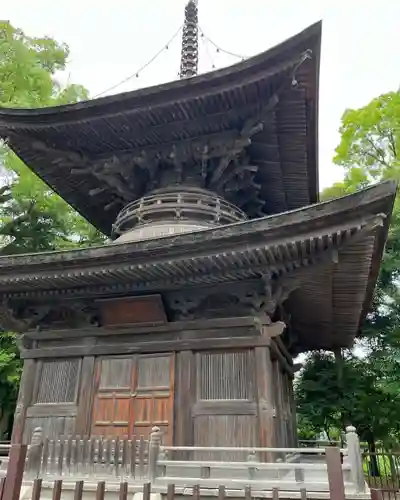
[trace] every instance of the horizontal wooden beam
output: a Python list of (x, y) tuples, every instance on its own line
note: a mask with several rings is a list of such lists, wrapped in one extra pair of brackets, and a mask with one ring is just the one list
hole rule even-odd
[(218, 330), (241, 328), (249, 328), (249, 333), (251, 328), (259, 332), (264, 319), (253, 316), (242, 316), (244, 317), (223, 318), (179, 321), (162, 324), (148, 323), (137, 325), (129, 325), (118, 327), (95, 327), (65, 330), (31, 331), (25, 333), (24, 336), (32, 340), (44, 340), (67, 339), (89, 337), (97, 337), (121, 335), (134, 335), (154, 333), (165, 333), (186, 332), (186, 336), (190, 331), (195, 336), (198, 331), (209, 331), (211, 337), (214, 332)]
[(230, 400), (226, 401), (200, 401), (193, 406), (192, 413), (193, 417), (204, 415), (257, 415), (257, 404), (254, 402), (243, 400)]
[(146, 342), (93, 345), (70, 346), (39, 348), (21, 351), (21, 356), (23, 359), (62, 358), (102, 355), (148, 353), (193, 350), (198, 350), (248, 348), (270, 345), (270, 338), (265, 338), (260, 336), (254, 337), (235, 337), (237, 338), (228, 337), (216, 339), (209, 338), (205, 339), (176, 340), (168, 341), (150, 341)]
[(27, 417), (73, 417), (77, 415), (77, 406), (73, 403), (49, 403), (47, 404), (37, 404), (29, 407), (27, 411)]

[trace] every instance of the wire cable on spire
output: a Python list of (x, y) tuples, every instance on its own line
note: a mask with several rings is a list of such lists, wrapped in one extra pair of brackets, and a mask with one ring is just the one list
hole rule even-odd
[(237, 54), (229, 51), (222, 48), (206, 35), (200, 26), (199, 25), (199, 30), (201, 37), (208, 41), (210, 44), (214, 46), (217, 52), (225, 53), (226, 54), (239, 59), (243, 60), (247, 59), (247, 56)]
[(170, 44), (172, 43), (182, 30), (183, 23), (179, 28), (174, 34), (153, 57), (136, 71), (116, 84), (95, 95), (93, 98), (97, 98), (117, 88), (121, 85), (127, 82), (135, 77), (139, 77), (139, 74), (145, 69), (153, 62), (154, 62), (163, 51), (168, 49)]
[(216, 67), (214, 60), (210, 52), (209, 47), (209, 46), (206, 39), (203, 37), (200, 38), (205, 49), (205, 51), (207, 56), (210, 61), (212, 70), (214, 70)]

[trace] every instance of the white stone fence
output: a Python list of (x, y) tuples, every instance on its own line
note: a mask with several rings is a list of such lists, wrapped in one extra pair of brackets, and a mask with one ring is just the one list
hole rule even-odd
[(278, 487), (281, 491), (300, 492), (305, 489), (309, 492), (329, 493), (330, 484), (341, 482), (346, 495), (361, 498), (369, 493), (364, 478), (359, 438), (354, 427), (346, 428), (346, 447), (341, 449), (337, 447), (318, 448), (286, 448), (167, 446), (162, 444), (162, 434), (159, 428), (154, 427), (148, 441), (143, 438), (115, 439), (68, 437), (64, 440), (50, 440), (42, 437), (42, 429), (36, 429), (28, 450), (25, 469), (25, 479), (40, 478), (51, 481), (56, 479), (89, 481), (103, 479), (110, 483), (124, 481), (138, 485), (150, 482), (161, 491), (166, 490), (170, 483), (184, 489), (196, 486), (208, 489), (218, 488), (222, 484), (230, 490), (241, 490), (249, 486), (255, 491), (268, 491)]

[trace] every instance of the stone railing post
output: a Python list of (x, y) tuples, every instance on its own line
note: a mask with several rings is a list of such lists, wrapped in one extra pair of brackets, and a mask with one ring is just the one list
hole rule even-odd
[(150, 436), (149, 445), (148, 468), (148, 478), (149, 482), (154, 482), (157, 476), (158, 459), (160, 450), (161, 443), (162, 433), (159, 427), (153, 427)]
[(346, 429), (346, 436), (348, 456), (348, 460), (350, 465), (351, 471), (351, 478), (355, 485), (357, 493), (365, 493), (365, 481), (362, 462), (362, 457), (359, 438), (357, 433), (355, 427), (349, 425)]
[(255, 479), (256, 471), (257, 470), (255, 465), (257, 461), (257, 459), (255, 451), (252, 451), (248, 454), (247, 459), (248, 464), (249, 462), (248, 471), (248, 476), (251, 480)]
[(43, 443), (43, 429), (39, 427), (33, 431), (31, 442), (28, 448), (26, 470), (28, 477), (35, 478), (37, 477), (40, 471), (42, 453)]

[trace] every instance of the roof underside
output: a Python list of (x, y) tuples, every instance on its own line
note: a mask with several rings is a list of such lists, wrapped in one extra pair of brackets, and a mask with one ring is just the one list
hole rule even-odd
[[(185, 80), (72, 105), (36, 110), (0, 109), (0, 134), (27, 165), (87, 219), (106, 234), (110, 234), (117, 214), (128, 202), (145, 194), (154, 187), (160, 187), (161, 171), (170, 165), (172, 156), (183, 165), (184, 175), (192, 174), (206, 157), (208, 169), (204, 187), (217, 191), (246, 211), (251, 217), (283, 212), (316, 202), (318, 197), (317, 138), (318, 83), (321, 27), (320, 22), (265, 53), (228, 68)], [(255, 165), (256, 169), (234, 173), (238, 166)], [(220, 164), (226, 165), (221, 174)]]
[(297, 280), (297, 284), (286, 303), (300, 349), (326, 349), (350, 345), (368, 311), (378, 272), (396, 190), (394, 183), (384, 183), (354, 195), (283, 214), (188, 234), (89, 249), (0, 258), (0, 294), (12, 299), (45, 301), (56, 297), (109, 295), (133, 293), (171, 292), (176, 289), (227, 284), (234, 291), (235, 284), (245, 280), (258, 280), (270, 272), (280, 279)]

